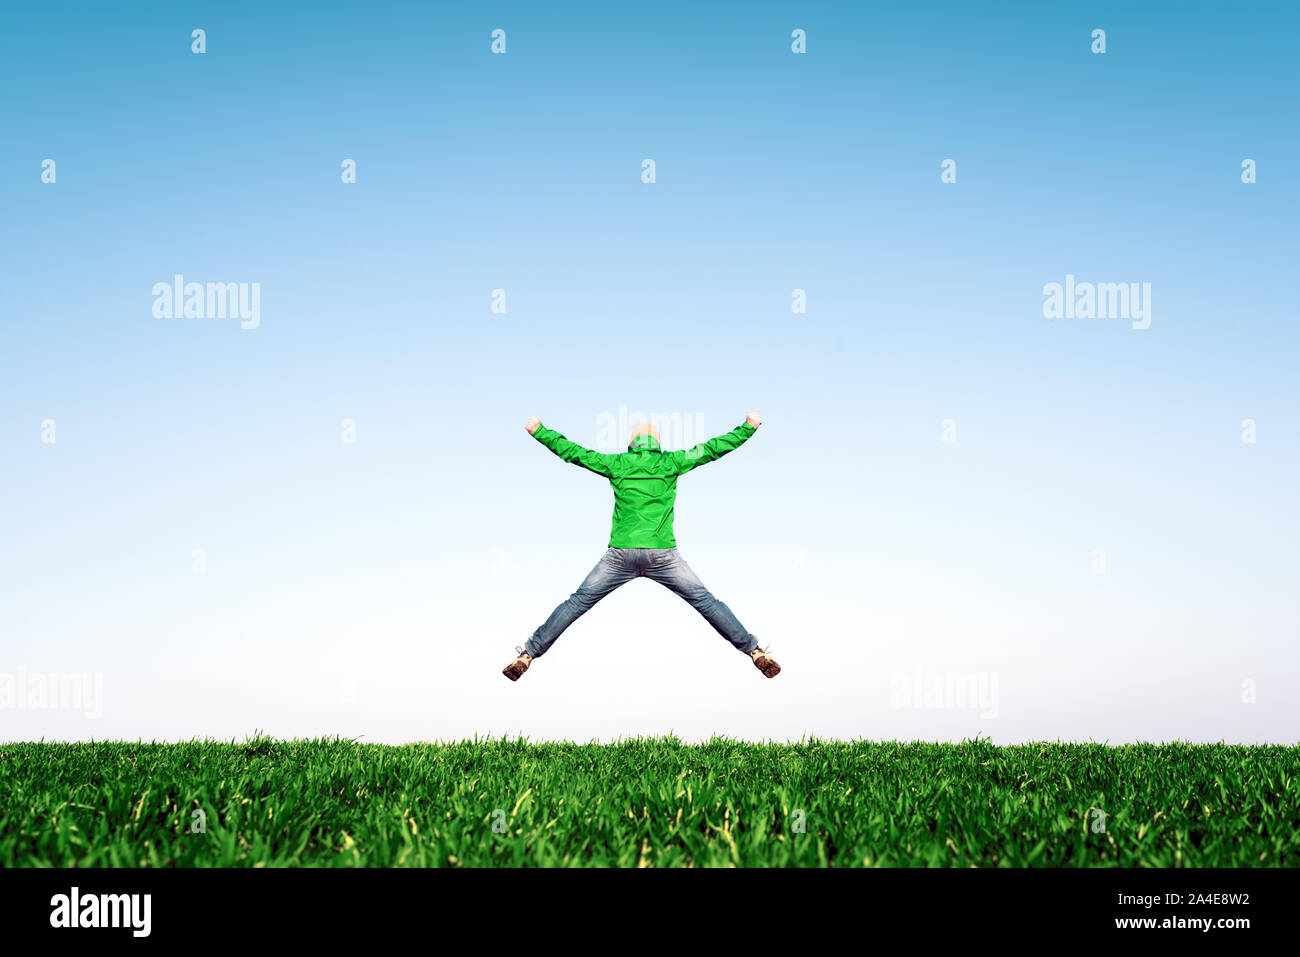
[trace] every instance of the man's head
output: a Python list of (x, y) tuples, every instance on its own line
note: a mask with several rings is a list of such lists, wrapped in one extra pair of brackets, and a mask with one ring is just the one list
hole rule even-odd
[(632, 430), (628, 446), (629, 450), (636, 450), (645, 448), (660, 449), (660, 431), (655, 425), (648, 423), (642, 423), (635, 426)]

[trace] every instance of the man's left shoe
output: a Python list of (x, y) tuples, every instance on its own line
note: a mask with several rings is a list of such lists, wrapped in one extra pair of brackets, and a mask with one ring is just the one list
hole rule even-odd
[(503, 670), (503, 674), (512, 681), (517, 681), (520, 676), (528, 669), (533, 658), (521, 648), (517, 648), (517, 657), (506, 666)]
[(769, 679), (777, 676), (781, 670), (780, 666), (771, 656), (761, 649), (755, 649), (749, 654), (757, 668)]

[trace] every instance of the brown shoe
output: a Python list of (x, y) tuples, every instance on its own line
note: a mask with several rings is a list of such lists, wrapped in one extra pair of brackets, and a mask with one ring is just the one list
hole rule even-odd
[(503, 674), (512, 681), (517, 681), (520, 676), (528, 669), (533, 659), (530, 655), (524, 652), (522, 648), (517, 648), (517, 657), (506, 666), (503, 670)]
[(781, 670), (780, 666), (771, 656), (761, 649), (756, 649), (749, 654), (756, 667), (769, 679), (777, 676)]

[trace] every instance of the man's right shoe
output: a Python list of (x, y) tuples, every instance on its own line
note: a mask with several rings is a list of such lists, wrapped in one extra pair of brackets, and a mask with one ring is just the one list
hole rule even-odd
[(517, 681), (520, 676), (528, 669), (532, 661), (532, 657), (524, 651), (522, 647), (517, 647), (517, 657), (506, 666), (503, 670), (503, 674), (512, 681)]
[(778, 663), (771, 656), (761, 649), (756, 649), (749, 654), (756, 667), (768, 678), (774, 678), (779, 674), (781, 669)]

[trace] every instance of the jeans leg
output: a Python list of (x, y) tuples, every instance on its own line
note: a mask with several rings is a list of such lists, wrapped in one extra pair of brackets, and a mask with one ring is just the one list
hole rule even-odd
[(571, 596), (557, 606), (548, 618), (533, 634), (524, 645), (524, 651), (534, 658), (542, 656), (560, 635), (577, 619), (612, 591), (636, 576), (630, 567), (630, 562), (623, 550), (610, 548)]
[(711, 593), (674, 548), (651, 556), (651, 566), (645, 571), (646, 576), (666, 586), (692, 605), (709, 623), (714, 629), (740, 651), (748, 654), (759, 646), (758, 640), (743, 627), (729, 607)]

